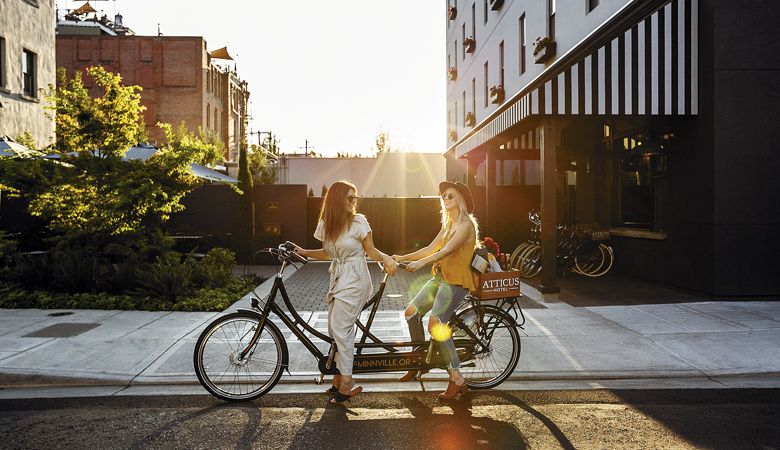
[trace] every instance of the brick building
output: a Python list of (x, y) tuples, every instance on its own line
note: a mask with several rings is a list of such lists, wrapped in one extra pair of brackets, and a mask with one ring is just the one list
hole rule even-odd
[[(159, 121), (176, 125), (183, 121), (192, 132), (199, 128), (216, 134), (225, 145), (225, 160), (228, 166), (235, 166), (241, 141), (246, 136), (248, 115), (247, 110), (249, 92), (247, 83), (239, 78), (236, 72), (223, 63), (219, 63), (206, 49), (206, 42), (202, 37), (174, 36), (138, 36), (126, 31), (121, 36), (114, 25), (121, 22), (121, 15), (113, 23), (96, 19), (73, 20), (72, 15), (69, 20), (58, 20), (56, 43), (56, 67), (64, 67), (70, 76), (75, 71), (84, 71), (87, 67), (99, 65), (121, 75), (125, 84), (142, 86), (142, 103), (146, 108), (144, 119), (150, 142), (162, 142), (162, 132), (156, 125)], [(92, 80), (85, 76), (85, 86), (91, 87)]]

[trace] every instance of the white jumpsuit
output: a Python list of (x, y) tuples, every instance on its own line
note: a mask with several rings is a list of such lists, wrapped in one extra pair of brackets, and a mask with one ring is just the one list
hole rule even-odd
[(330, 336), (334, 339), (337, 348), (336, 363), (340, 374), (351, 376), (354, 357), (355, 323), (362, 309), (373, 293), (373, 287), (367, 264), (362, 241), (371, 231), (368, 221), (362, 214), (356, 214), (347, 230), (335, 241), (325, 240), (324, 222), (320, 220), (313, 236), (322, 242), (325, 253), (333, 259), (329, 269), (330, 281), (327, 297), (328, 307), (328, 327)]

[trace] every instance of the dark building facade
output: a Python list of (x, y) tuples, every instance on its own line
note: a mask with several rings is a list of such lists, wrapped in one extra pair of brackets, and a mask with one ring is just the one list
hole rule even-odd
[[(485, 232), (515, 246), (527, 237), (528, 224), (524, 219), (530, 209), (542, 210), (543, 290), (555, 291), (555, 224), (595, 223), (609, 228), (616, 257), (614, 271), (719, 296), (780, 295), (780, 202), (775, 198), (780, 189), (780, 160), (772, 134), (780, 99), (780, 32), (774, 27), (780, 17), (780, 4), (774, 1), (672, 0), (555, 2), (491, 1), (485, 3), (458, 0), (448, 30), (450, 68), (457, 61), (457, 78), (449, 82), (448, 99), (450, 147), (446, 157), (467, 161), (465, 174), (454, 169), (447, 178), (467, 180), (479, 197), (477, 211)], [(477, 41), (472, 52), (460, 46), (466, 36)]]

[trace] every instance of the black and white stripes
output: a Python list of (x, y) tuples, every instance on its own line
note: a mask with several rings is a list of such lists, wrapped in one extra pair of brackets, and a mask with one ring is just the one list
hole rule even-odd
[(528, 117), (534, 115), (640, 115), (698, 115), (698, 0), (672, 0), (663, 7), (604, 44), (579, 61), (547, 79), (543, 84), (529, 88), (524, 95), (509, 100), (512, 104), (456, 147), (456, 157), (461, 157)]

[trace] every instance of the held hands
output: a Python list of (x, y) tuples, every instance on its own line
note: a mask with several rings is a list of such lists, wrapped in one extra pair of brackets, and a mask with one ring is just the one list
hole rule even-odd
[(394, 259), (385, 256), (383, 259), (384, 271), (391, 275), (394, 275), (397, 269), (398, 264), (397, 263)]
[(409, 262), (406, 266), (406, 270), (409, 272), (414, 272), (419, 269), (425, 266), (425, 262), (424, 264), (423, 262), (418, 260), (418, 261)]

